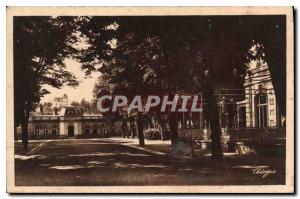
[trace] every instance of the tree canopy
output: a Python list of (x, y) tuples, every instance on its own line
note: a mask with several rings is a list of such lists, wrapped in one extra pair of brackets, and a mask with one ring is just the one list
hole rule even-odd
[[(83, 69), (88, 74), (94, 71), (98, 71), (108, 76), (108, 83), (114, 85), (115, 91), (129, 95), (159, 93), (170, 94), (179, 93), (204, 92), (206, 100), (211, 110), (211, 121), (215, 127), (214, 131), (218, 140), (220, 130), (216, 116), (218, 115), (217, 105), (213, 92), (220, 87), (242, 88), (248, 61), (256, 58), (250, 56), (249, 49), (254, 44), (260, 43), (265, 53), (265, 59), (269, 66), (276, 96), (278, 98), (280, 110), (285, 114), (284, 94), (285, 90), (285, 81), (279, 81), (280, 79), (285, 80), (285, 16), (133, 16), (131, 17), (89, 17), (83, 18), (80, 30), (83, 36), (87, 38), (88, 46), (81, 54), (80, 59), (83, 64)], [(171, 117), (169, 121), (177, 121)]]
[(14, 17), (13, 37), (14, 41), (14, 97), (15, 125), (23, 124), (22, 126), (26, 142), (28, 120), (30, 111), (34, 110), (39, 102), (41, 97), (50, 92), (43, 88), (44, 85), (49, 85), (56, 88), (60, 88), (64, 85), (75, 86), (79, 85), (76, 78), (71, 72), (67, 71), (64, 61), (65, 58), (75, 55), (77, 51), (74, 45), (77, 41), (76, 33), (77, 27), (74, 17)]
[[(78, 83), (74, 75), (66, 69), (64, 62), (65, 57), (72, 57), (79, 60), (85, 73), (100, 72), (105, 81), (99, 84), (94, 88), (102, 91), (94, 91), (95, 97), (107, 92), (114, 94), (126, 94), (127, 96), (157, 94), (194, 93), (203, 92), (211, 110), (212, 114), (211, 120), (217, 123), (216, 117), (218, 113), (216, 101), (213, 95), (216, 89), (224, 87), (237, 88), (242, 88), (245, 75), (248, 69), (247, 64), (251, 59), (255, 59), (262, 54), (269, 67), (274, 88), (281, 114), (285, 115), (285, 80), (286, 46), (285, 35), (286, 29), (284, 16), (243, 16), (123, 16), (107, 17), (103, 16), (87, 17), (14, 17), (14, 66), (15, 106), (15, 125), (25, 121), (29, 113), (37, 104), (42, 96), (49, 92), (43, 89), (43, 85), (50, 85), (59, 89), (64, 85), (76, 86)], [(249, 51), (250, 47), (259, 43), (261, 53), (253, 57)], [(75, 46), (81, 36), (86, 43), (83, 48), (79, 49)], [(171, 115), (170, 122), (176, 124), (176, 115)], [(216, 124), (214, 131), (218, 134), (220, 125)]]
[[(209, 70), (217, 87), (225, 87), (242, 88), (248, 60), (256, 58), (249, 55), (249, 48), (256, 43), (260, 43), (264, 51), (265, 59), (269, 66), (276, 95), (278, 99), (281, 112), (285, 114), (285, 65), (285, 16), (279, 16), (153, 16), (138, 17), (97, 17), (85, 18), (80, 30), (84, 36), (88, 39), (89, 47), (82, 52), (81, 60), (83, 64), (83, 69), (88, 73), (97, 70), (111, 77), (109, 82), (121, 86), (119, 90), (127, 91), (134, 86), (140, 86), (134, 90), (144, 91), (146, 87), (148, 92), (189, 92), (195, 90), (202, 90), (201, 83), (205, 70)], [(103, 67), (94, 68), (98, 65)]]

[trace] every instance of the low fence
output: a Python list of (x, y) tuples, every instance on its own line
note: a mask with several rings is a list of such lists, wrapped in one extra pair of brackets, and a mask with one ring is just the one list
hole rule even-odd
[[(267, 129), (259, 128), (248, 128), (242, 129), (238, 128), (240, 129), (222, 129), (222, 135), (221, 137), (222, 141), (239, 142), (244, 142), (248, 144), (254, 145), (261, 144), (285, 144), (286, 134), (286, 132), (284, 128), (272, 128)], [(210, 136), (211, 134), (209, 129), (179, 129), (178, 134), (179, 138), (185, 140), (201, 140), (205, 141), (210, 142)]]
[(244, 129), (229, 129), (227, 130), (228, 134), (230, 137), (230, 141), (235, 142), (243, 142), (250, 145), (271, 144), (285, 144), (286, 136), (286, 132), (284, 128), (274, 128), (270, 129), (266, 128), (265, 129), (261, 128), (246, 128)]
[(206, 140), (210, 138), (210, 134), (208, 129), (179, 129), (178, 132), (178, 137), (182, 139), (189, 139)]
[[(221, 147), (224, 152), (237, 152), (243, 154), (253, 153), (257, 153), (265, 155), (276, 155), (283, 156), (285, 155), (286, 133), (284, 128), (263, 129), (257, 128), (248, 128), (246, 129), (222, 129), (221, 142)], [(179, 139), (183, 141), (187, 144), (191, 146), (192, 155), (195, 150), (201, 150), (197, 152), (203, 152), (211, 150), (211, 134), (209, 129), (182, 129), (178, 131)]]

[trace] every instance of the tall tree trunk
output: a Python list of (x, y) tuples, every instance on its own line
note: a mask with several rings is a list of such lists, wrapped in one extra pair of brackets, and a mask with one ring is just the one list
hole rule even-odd
[(140, 146), (144, 146), (145, 144), (144, 140), (143, 127), (143, 121), (142, 114), (140, 113), (138, 113), (137, 120), (138, 134), (139, 144)]
[(24, 151), (27, 151), (28, 149), (28, 125), (29, 119), (28, 115), (26, 115), (23, 120), (21, 125), (22, 133), (22, 143)]
[(128, 133), (126, 132), (128, 131), (127, 126), (127, 121), (123, 119), (122, 124), (122, 137), (125, 138), (126, 137)]
[(154, 128), (154, 126), (152, 120), (152, 116), (150, 115), (148, 116), (147, 117), (147, 121), (150, 128)]
[(128, 121), (126, 121), (126, 137), (129, 138), (130, 138), (130, 129), (128, 127)]
[(135, 123), (134, 118), (131, 118), (130, 121), (131, 134), (131, 138), (134, 138), (136, 135)]
[(208, 119), (210, 123), (211, 133), (212, 147), (212, 158), (216, 160), (218, 160), (222, 159), (223, 155), (221, 145), (221, 131), (219, 121), (219, 113), (217, 101), (215, 96), (214, 95), (214, 89), (211, 77), (209, 76), (205, 78), (204, 85), (204, 89), (203, 96), (205, 100), (207, 106)]
[(107, 120), (108, 126), (107, 132), (106, 133), (108, 137), (111, 137), (111, 135), (114, 135), (113, 128), (113, 121), (109, 120)]
[(176, 143), (178, 139), (178, 127), (177, 116), (176, 112), (170, 112), (169, 119), (170, 124), (171, 136), (171, 144), (173, 147)]
[(164, 129), (165, 127), (164, 122), (163, 120), (160, 112), (155, 113), (157, 114), (157, 116), (158, 128), (161, 136), (161, 140), (165, 140)]

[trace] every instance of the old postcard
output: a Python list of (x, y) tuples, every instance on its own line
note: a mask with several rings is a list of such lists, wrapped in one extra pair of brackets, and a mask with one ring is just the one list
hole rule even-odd
[(294, 52), (293, 7), (7, 7), (7, 192), (12, 193), (294, 193)]

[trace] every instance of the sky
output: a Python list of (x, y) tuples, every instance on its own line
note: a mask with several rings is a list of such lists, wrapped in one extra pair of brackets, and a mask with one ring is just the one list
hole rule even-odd
[(80, 69), (81, 64), (79, 63), (75, 60), (70, 59), (66, 59), (65, 62), (68, 71), (72, 72), (77, 78), (79, 82), (78, 86), (74, 88), (68, 86), (64, 86), (60, 89), (54, 88), (50, 86), (43, 86), (51, 93), (46, 95), (41, 99), (41, 103), (48, 102), (53, 102), (54, 98), (57, 97), (62, 97), (65, 93), (66, 95), (67, 93), (69, 105), (72, 101), (75, 101), (80, 102), (84, 97), (86, 101), (87, 100), (91, 100), (93, 97), (92, 91), (97, 80), (100, 75), (100, 73), (94, 73), (89, 77), (85, 77), (85, 76), (84, 72)]

